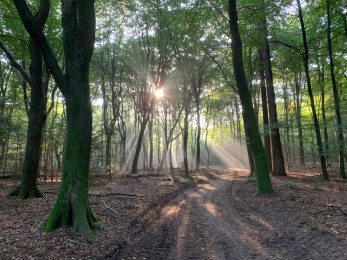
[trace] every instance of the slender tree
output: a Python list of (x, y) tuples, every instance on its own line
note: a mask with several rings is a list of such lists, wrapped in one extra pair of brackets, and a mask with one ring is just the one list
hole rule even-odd
[(268, 162), (270, 172), (272, 169), (272, 164), (271, 147), (271, 143), (269, 127), (269, 123), (268, 108), (267, 103), (268, 105), (267, 98), (265, 82), (265, 78), (262, 59), (259, 59), (259, 71), (260, 81), (261, 93), (262, 103), (263, 117), (264, 137), (264, 144)]
[(270, 57), (270, 49), (268, 39), (267, 24), (266, 19), (265, 8), (265, 4), (264, 0), (262, 0), (262, 9), (263, 14), (260, 20), (259, 27), (262, 34), (262, 47), (259, 53), (260, 61), (264, 70), (267, 92), (266, 90), (267, 95), (268, 107), (269, 114), (271, 135), (272, 159), (272, 174), (276, 176), (286, 176), (285, 166), (279, 129), (277, 115), (277, 110), (275, 93), (274, 88), (272, 68)]
[(245, 127), (249, 134), (250, 143), (254, 159), (256, 171), (257, 194), (270, 193), (275, 193), (271, 181), (269, 174), (269, 170), (267, 162), (267, 158), (264, 147), (262, 143), (255, 117), (253, 109), (252, 101), (245, 75), (242, 56), (242, 43), (238, 27), (238, 18), (236, 4), (236, 0), (229, 0), (229, 10), (228, 8), (230, 32), (232, 37), (231, 48), (232, 46), (232, 58), (235, 78), (244, 114)]
[(309, 70), (309, 56), (307, 40), (306, 35), (306, 31), (303, 18), (300, 0), (297, 0), (297, 4), (299, 13), (299, 18), (301, 27), (303, 43), (304, 47), (304, 53), (302, 53), (303, 60), (306, 78), (307, 87), (310, 100), (310, 103), (313, 119), (317, 142), (318, 147), (318, 151), (321, 165), (321, 169), (323, 177), (323, 179), (328, 180), (328, 176), (326, 164), (326, 159), (324, 155), (322, 144), (319, 124), (315, 106), (314, 102), (313, 91), (312, 93), (311, 80)]
[(326, 0), (327, 22), (327, 37), (329, 57), (330, 68), (330, 72), (333, 90), (334, 102), (336, 118), (337, 121), (338, 133), (339, 159), (340, 163), (340, 178), (345, 179), (346, 179), (345, 169), (344, 164), (344, 140), (343, 127), (341, 117), (339, 102), (339, 95), (336, 82), (335, 76), (333, 56), (331, 36), (331, 13), (330, 4), (331, 0)]

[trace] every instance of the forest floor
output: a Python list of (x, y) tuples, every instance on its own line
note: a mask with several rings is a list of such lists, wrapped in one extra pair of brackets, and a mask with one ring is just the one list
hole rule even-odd
[(69, 228), (61, 228), (49, 233), (45, 233), (42, 224), (53, 206), (59, 189), (59, 183), (43, 182), (39, 183), (39, 189), (45, 194), (45, 198), (22, 200), (5, 196), (18, 184), (18, 180), (0, 179), (0, 259), (188, 259), (347, 259), (347, 182), (339, 180), (336, 168), (329, 169), (330, 181), (323, 181), (316, 167), (292, 169), (288, 177), (271, 177), (277, 194), (254, 196), (256, 188), (254, 179), (248, 177), (248, 172), (241, 169), (211, 170), (204, 169), (192, 173), (193, 181), (184, 180), (182, 172), (177, 171), (160, 174), (144, 172), (137, 176), (129, 174), (118, 174), (110, 181), (101, 177), (91, 178), (90, 201), (95, 213), (102, 218), (100, 222), (102, 229), (94, 231), (96, 242), (90, 242)]

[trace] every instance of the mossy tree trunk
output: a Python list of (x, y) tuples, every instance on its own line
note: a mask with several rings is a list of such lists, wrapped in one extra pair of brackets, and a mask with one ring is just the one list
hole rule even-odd
[[(30, 108), (28, 112), (28, 117), (29, 119), (27, 131), (27, 138), (26, 142), (25, 155), (22, 172), (21, 183), (17, 188), (8, 195), (11, 196), (17, 196), (21, 199), (34, 198), (43, 197), (42, 193), (37, 189), (36, 180), (38, 175), (41, 150), (40, 150), (43, 127), (47, 117), (46, 105), (47, 103), (47, 91), (49, 79), (49, 75), (43, 83), (43, 65), (41, 53), (35, 41), (30, 37), (29, 43), (30, 55), (30, 81), (29, 83), (31, 88), (30, 97)], [(49, 1), (41, 1), (40, 6), (35, 18), (40, 30), (42, 30), (47, 20), (50, 6)]]
[(89, 68), (95, 40), (95, 21), (94, 0), (76, 1), (62, 0), (62, 14), (63, 42), (65, 62), (65, 75), (63, 74), (53, 53), (44, 35), (37, 25), (32, 14), (24, 0), (14, 0), (14, 2), (23, 24), (39, 48), (46, 64), (64, 96), (66, 102), (67, 112), (67, 139), (66, 152), (62, 180), (57, 200), (53, 209), (44, 223), (46, 233), (58, 227), (63, 226), (72, 225), (74, 230), (83, 234), (92, 240), (94, 239), (90, 228), (94, 227), (97, 220), (90, 207), (88, 194), (89, 186), (89, 177), (92, 123), (92, 110), (90, 97), (89, 78)]
[(271, 183), (265, 150), (263, 145), (261, 139), (253, 109), (250, 91), (249, 91), (244, 70), (242, 55), (242, 43), (239, 32), (238, 25), (238, 19), (236, 5), (236, 0), (229, 0), (229, 20), (230, 32), (232, 37), (232, 41), (231, 45), (232, 49), (232, 58), (235, 78), (244, 114), (244, 121), (246, 130), (249, 134), (249, 138), (255, 164), (256, 172), (257, 194), (271, 193), (275, 193)]

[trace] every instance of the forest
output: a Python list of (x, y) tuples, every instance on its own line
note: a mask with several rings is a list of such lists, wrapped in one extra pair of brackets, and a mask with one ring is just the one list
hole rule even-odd
[(110, 0), (1, 0), (0, 7), (0, 225), (0, 259), (280, 259), (345, 259), (347, 255), (346, 144), (347, 120), (347, 3), (342, 0), (182, 0)]

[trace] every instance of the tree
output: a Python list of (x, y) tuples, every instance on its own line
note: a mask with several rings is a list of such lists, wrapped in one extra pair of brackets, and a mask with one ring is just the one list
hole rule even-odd
[[(15, 61), (13, 57), (2, 44), (2, 49), (6, 52), (7, 56), (10, 61), (10, 64), (19, 70), (25, 80), (24, 84), (28, 83), (31, 88), (30, 97), (30, 102), (25, 102), (26, 105), (30, 107), (28, 114), (29, 121), (27, 131), (27, 139), (22, 173), (21, 184), (13, 191), (8, 195), (13, 196), (17, 196), (21, 199), (39, 197), (43, 196), (36, 186), (36, 179), (38, 175), (41, 152), (40, 151), (43, 127), (49, 112), (53, 106), (53, 102), (51, 105), (50, 110), (46, 111), (48, 85), (50, 76), (47, 72), (45, 80), (43, 76), (43, 67), (41, 54), (34, 40), (30, 37), (29, 43), (30, 55), (30, 78), (27, 74), (24, 68)], [(35, 16), (36, 21), (40, 30), (42, 31), (48, 17), (50, 6), (49, 1), (47, 5), (42, 0), (38, 11)], [(26, 99), (26, 91), (24, 87), (24, 96)]]
[[(32, 14), (24, 0), (14, 0), (18, 13), (24, 26), (40, 50), (47, 66), (65, 98), (67, 110), (67, 145), (62, 180), (57, 200), (53, 209), (44, 223), (46, 233), (60, 226), (73, 225), (73, 230), (83, 234), (92, 240), (94, 239), (90, 228), (96, 227), (97, 218), (92, 212), (88, 198), (92, 123), (92, 113), (90, 97), (89, 76), (89, 67), (94, 47), (95, 35), (95, 13), (93, 0), (77, 1), (62, 0), (62, 13), (63, 43), (65, 58), (65, 75), (61, 70), (45, 36), (38, 26)], [(41, 0), (41, 4), (48, 5), (50, 0)]]
[(272, 157), (272, 174), (276, 176), (286, 176), (286, 174), (283, 155), (277, 116), (277, 111), (276, 102), (273, 79), (273, 75), (271, 66), (270, 53), (270, 49), (268, 40), (268, 36), (266, 20), (265, 9), (265, 4), (264, 0), (262, 0), (262, 9), (263, 14), (260, 20), (259, 26), (262, 33), (262, 46), (259, 52), (259, 58), (263, 68), (264, 68), (265, 78), (267, 90), (267, 99), (269, 107), (268, 107), (270, 123), (271, 135)]
[(236, 4), (236, 0), (229, 0), (229, 10), (228, 8), (230, 32), (232, 37), (231, 45), (233, 65), (235, 78), (244, 114), (245, 129), (248, 131), (250, 143), (254, 159), (256, 171), (257, 194), (271, 193), (275, 193), (271, 183), (265, 150), (261, 140), (253, 109), (252, 101), (247, 82), (243, 66), (242, 51), (242, 43), (238, 27), (238, 18)]
[(206, 68), (208, 64), (207, 65), (206, 59), (203, 58), (202, 60), (198, 60), (197, 70), (194, 76), (193, 74), (192, 77), (191, 81), (194, 97), (196, 107), (197, 121), (197, 126), (196, 147), (196, 155), (195, 170), (199, 170), (200, 166), (200, 155), (201, 133), (201, 123), (200, 116), (201, 110), (200, 105), (201, 101), (201, 97), (203, 89), (203, 80)]
[(341, 117), (339, 102), (339, 95), (338, 93), (336, 81), (334, 67), (333, 55), (331, 39), (331, 19), (330, 0), (326, 0), (327, 22), (327, 37), (329, 57), (330, 67), (330, 72), (333, 90), (334, 102), (336, 116), (338, 131), (338, 143), (339, 149), (340, 171), (340, 176), (342, 179), (346, 179), (344, 163), (344, 142), (343, 127)]
[[(272, 169), (272, 163), (271, 148), (271, 144), (269, 127), (269, 123), (268, 108), (267, 104), (268, 104), (267, 100), (267, 96), (265, 83), (265, 79), (263, 61), (261, 58), (259, 61), (259, 71), (260, 81), (261, 93), (262, 103), (263, 117), (264, 137), (264, 141), (265, 149), (267, 156), (268, 164), (270, 172)], [(260, 55), (260, 50), (259, 52), (259, 57)]]
[(304, 47), (304, 52), (300, 54), (302, 54), (306, 78), (306, 81), (309, 95), (311, 108), (313, 117), (314, 125), (316, 136), (321, 167), (322, 174), (324, 179), (328, 181), (328, 175), (326, 165), (326, 159), (324, 155), (322, 144), (319, 124), (315, 106), (314, 102), (313, 91), (312, 93), (311, 80), (309, 70), (309, 56), (307, 40), (306, 36), (306, 32), (301, 7), (300, 0), (297, 0), (298, 9), (299, 13), (299, 18), (301, 27), (303, 43)]

